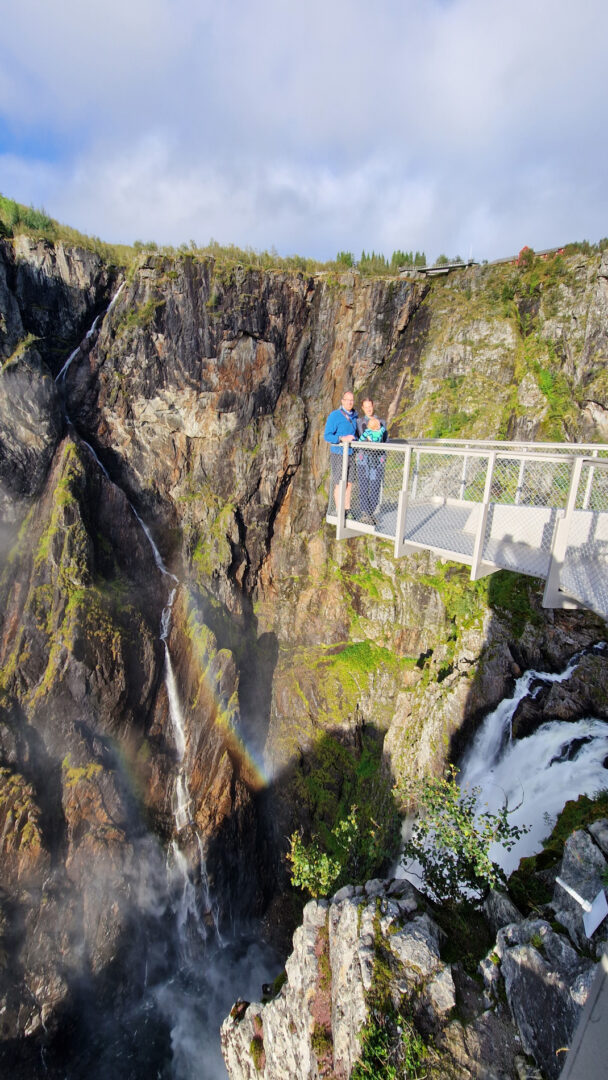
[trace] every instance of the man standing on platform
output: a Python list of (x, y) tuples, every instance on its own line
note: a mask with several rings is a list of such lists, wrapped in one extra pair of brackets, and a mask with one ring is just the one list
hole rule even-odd
[[(339, 487), (342, 477), (343, 445), (355, 441), (357, 437), (357, 413), (354, 409), (354, 393), (348, 389), (342, 396), (340, 407), (330, 413), (325, 426), (324, 438), (330, 445), (330, 455), (332, 478), (334, 486), (334, 500), (337, 515), (339, 502)], [(344, 505), (346, 512), (350, 510), (352, 486), (355, 472), (352, 446), (348, 445), (348, 461), (347, 482)]]

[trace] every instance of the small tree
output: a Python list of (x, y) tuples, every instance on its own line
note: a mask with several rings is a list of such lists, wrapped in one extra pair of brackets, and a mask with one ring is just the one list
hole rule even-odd
[(535, 253), (533, 249), (526, 245), (521, 250), (518, 255), (517, 264), (518, 268), (524, 269), (528, 269), (532, 266), (535, 257)]
[(411, 835), (404, 848), (403, 865), (415, 859), (422, 867), (426, 887), (434, 899), (441, 902), (456, 902), (466, 896), (479, 899), (491, 888), (505, 881), (504, 872), (489, 856), (491, 844), (497, 843), (509, 851), (521, 836), (529, 832), (529, 827), (512, 824), (508, 819), (512, 812), (505, 804), (499, 811), (479, 810), (480, 787), (462, 792), (457, 783), (457, 770), (450, 764), (444, 777), (423, 777), (401, 784), (397, 792), (404, 801), (416, 806), (418, 813)]
[(337, 253), (335, 261), (339, 266), (343, 266), (349, 268), (354, 267), (354, 257), (352, 253), (348, 251), (341, 251)]
[(372, 819), (364, 821), (356, 806), (352, 805), (349, 814), (336, 823), (328, 835), (327, 851), (322, 847), (317, 838), (313, 838), (309, 844), (305, 844), (300, 833), (295, 831), (290, 838), (290, 848), (286, 857), (291, 866), (291, 884), (305, 890), (315, 897), (326, 896), (346, 883), (361, 883), (371, 876), (387, 857), (391, 848), (392, 820), (386, 820), (382, 825)]

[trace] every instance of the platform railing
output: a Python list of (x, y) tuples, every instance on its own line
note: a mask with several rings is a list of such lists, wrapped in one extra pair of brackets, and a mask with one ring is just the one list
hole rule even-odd
[(608, 445), (516, 443), (444, 440), (418, 440), (407, 443), (353, 443), (350, 471), (353, 483), (348, 483), (348, 446), (342, 449), (342, 481), (330, 494), (327, 521), (336, 525), (338, 540), (366, 533), (393, 541), (396, 558), (415, 550), (430, 550), (442, 557), (469, 564), (473, 581), (502, 568), (546, 579), (545, 606), (587, 606), (608, 618)]

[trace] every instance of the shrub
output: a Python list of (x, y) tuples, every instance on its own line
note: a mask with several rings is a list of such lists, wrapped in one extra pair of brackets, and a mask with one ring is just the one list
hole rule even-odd
[(489, 889), (506, 881), (501, 869), (490, 857), (490, 848), (495, 842), (509, 850), (530, 828), (509, 823), (509, 814), (513, 812), (505, 805), (498, 812), (478, 811), (479, 788), (461, 792), (457, 782), (457, 770), (450, 764), (444, 777), (425, 777), (403, 781), (397, 789), (404, 802), (417, 807), (418, 813), (411, 835), (404, 848), (403, 864), (416, 860), (422, 867), (426, 887), (435, 901), (456, 903), (465, 896), (482, 898)]
[(390, 1007), (388, 1012), (373, 1010), (369, 1020), (360, 1033), (361, 1043), (361, 1054), (355, 1065), (351, 1074), (351, 1080), (396, 1080), (400, 1077), (407, 1077), (407, 1080), (422, 1080), (427, 1074), (427, 1062), (429, 1050), (423, 1039), (410, 1020), (401, 1016), (391, 1015)]
[(517, 261), (518, 268), (523, 269), (529, 269), (533, 265), (535, 256), (534, 250), (526, 245), (520, 250)]
[(294, 886), (304, 889), (313, 897), (325, 896), (347, 883), (357, 883), (367, 880), (386, 859), (392, 847), (393, 833), (393, 821), (391, 817), (383, 823), (379, 823), (363, 814), (353, 804), (348, 815), (337, 822), (328, 834), (326, 844), (322, 845), (316, 836), (307, 845), (297, 831), (290, 836), (290, 849), (286, 857), (291, 866), (291, 881)]

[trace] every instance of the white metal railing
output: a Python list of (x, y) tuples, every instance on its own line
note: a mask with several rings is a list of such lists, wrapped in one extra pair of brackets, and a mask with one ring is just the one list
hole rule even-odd
[(371, 444), (364, 442), (352, 444), (355, 469), (351, 466), (352, 484), (347, 484), (348, 446), (343, 449), (341, 482), (330, 493), (327, 521), (336, 526), (338, 539), (367, 533), (393, 541), (396, 556), (423, 549), (471, 566), (472, 581), (502, 568), (546, 579), (544, 604), (551, 607), (586, 606), (608, 619), (608, 445), (518, 443), (453, 440), (418, 440), (406, 443)]

